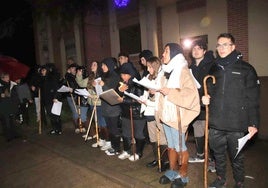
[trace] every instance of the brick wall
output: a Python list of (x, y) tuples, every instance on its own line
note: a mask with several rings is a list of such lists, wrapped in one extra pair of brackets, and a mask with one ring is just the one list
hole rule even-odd
[(242, 53), (244, 61), (248, 61), (248, 1), (246, 0), (227, 0), (227, 12), (228, 28), (228, 32), (232, 33), (236, 40), (236, 49), (240, 51)]

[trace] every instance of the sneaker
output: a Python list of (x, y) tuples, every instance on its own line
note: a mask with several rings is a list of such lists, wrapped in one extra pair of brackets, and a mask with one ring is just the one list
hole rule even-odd
[(209, 160), (208, 169), (209, 172), (215, 173), (216, 171), (215, 165), (215, 161), (213, 160)]
[(106, 140), (105, 145), (104, 144), (101, 148), (102, 151), (105, 151), (111, 148), (111, 141), (107, 141)]
[(122, 160), (126, 159), (130, 157), (130, 154), (128, 152), (124, 151), (117, 157)]
[(109, 149), (104, 152), (109, 156), (118, 155), (119, 153), (119, 152), (112, 148)]
[(61, 135), (62, 133), (62, 131), (59, 131), (57, 130), (55, 131), (57, 135)]
[(99, 139), (99, 141), (93, 144), (92, 145), (93, 148), (95, 148), (99, 146), (101, 147), (104, 146), (106, 141), (101, 139)]
[(132, 155), (128, 158), (129, 160), (134, 162), (135, 161), (139, 160), (139, 158), (140, 158), (138, 154), (134, 153), (136, 154)]
[(51, 135), (56, 135), (57, 134), (55, 130), (52, 130), (48, 133)]
[[(89, 136), (88, 135), (87, 140), (90, 140), (94, 138), (90, 136)], [(81, 137), (85, 139), (87, 135), (86, 134)]]
[(76, 134), (80, 133), (80, 129), (78, 128), (76, 128), (75, 131)]
[(227, 186), (225, 179), (224, 181), (221, 177), (217, 177), (217, 179), (213, 182), (210, 184), (208, 188), (226, 188), (226, 184)]
[(85, 133), (86, 131), (87, 130), (83, 127), (82, 129), (81, 127), (81, 133)]
[(191, 163), (199, 163), (204, 162), (205, 158), (204, 160), (204, 155), (202, 156), (198, 155), (194, 157), (189, 157), (189, 158), (188, 162)]

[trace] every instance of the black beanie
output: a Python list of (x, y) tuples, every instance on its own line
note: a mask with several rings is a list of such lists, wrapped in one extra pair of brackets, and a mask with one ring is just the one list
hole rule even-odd
[(125, 63), (121, 66), (120, 71), (121, 74), (128, 74), (132, 76), (130, 77), (135, 77), (136, 76), (136, 72), (132, 64), (128, 62), (129, 63)]
[(183, 49), (182, 48), (179, 44), (175, 43), (167, 43), (165, 47), (169, 46), (170, 50), (170, 59), (171, 59), (177, 55), (178, 54), (183, 53)]

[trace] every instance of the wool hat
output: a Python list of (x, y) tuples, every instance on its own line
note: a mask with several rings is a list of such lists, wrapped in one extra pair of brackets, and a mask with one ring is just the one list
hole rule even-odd
[(165, 47), (169, 46), (170, 50), (170, 59), (171, 59), (177, 55), (178, 54), (183, 53), (183, 49), (182, 48), (179, 44), (175, 43), (167, 43)]
[(135, 77), (136, 73), (136, 72), (132, 64), (128, 62), (129, 63), (125, 63), (121, 66), (120, 71), (121, 74), (128, 74), (132, 76), (133, 77)]
[(142, 57), (146, 59), (146, 62), (151, 56), (152, 58), (153, 54), (150, 50), (144, 50), (139, 54), (139, 58), (143, 58)]
[(68, 65), (68, 69), (71, 68), (77, 68), (79, 66), (75, 63), (71, 63), (73, 64)]

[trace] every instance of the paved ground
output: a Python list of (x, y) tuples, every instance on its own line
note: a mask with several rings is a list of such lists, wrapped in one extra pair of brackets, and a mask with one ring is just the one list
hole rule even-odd
[[(0, 188), (44, 188), (48, 187), (63, 188), (82, 188), (86, 187), (99, 188), (122, 188), (129, 187), (144, 188), (148, 187), (163, 188), (167, 188), (171, 185), (159, 185), (158, 180), (163, 173), (157, 172), (156, 168), (150, 169), (145, 167), (146, 163), (152, 160), (152, 154), (150, 145), (146, 145), (143, 158), (135, 162), (131, 162), (127, 159), (122, 161), (115, 156), (108, 156), (98, 148), (91, 148), (92, 140), (86, 142), (82, 139), (81, 134), (75, 134), (72, 129), (70, 124), (64, 124), (63, 134), (60, 136), (55, 136), (47, 135), (44, 129), (43, 134), (39, 135), (37, 129), (29, 128), (25, 132), (26, 140), (18, 139), (8, 143), (0, 136)], [(264, 188), (268, 187), (268, 141), (264, 141), (256, 139), (246, 146), (246, 179), (245, 185), (249, 188)], [(203, 164), (189, 164), (189, 173), (190, 181), (187, 187), (194, 188), (199, 188), (203, 187)], [(194, 146), (192, 137), (190, 135), (187, 143), (190, 153), (194, 153)], [(229, 188), (233, 185), (232, 175), (228, 165), (228, 178)], [(208, 183), (216, 178), (214, 173), (208, 173)]]

